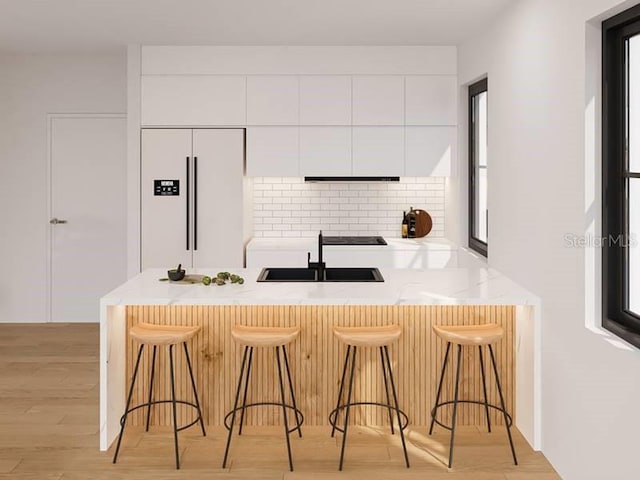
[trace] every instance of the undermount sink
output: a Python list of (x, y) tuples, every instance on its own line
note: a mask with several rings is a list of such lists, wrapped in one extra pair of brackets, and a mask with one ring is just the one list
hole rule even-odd
[(318, 270), (314, 268), (308, 268), (268, 267), (263, 268), (257, 279), (258, 282), (315, 282), (319, 281), (334, 282), (383, 282), (384, 280), (379, 270), (373, 267), (347, 267), (325, 268), (323, 278), (318, 278)]

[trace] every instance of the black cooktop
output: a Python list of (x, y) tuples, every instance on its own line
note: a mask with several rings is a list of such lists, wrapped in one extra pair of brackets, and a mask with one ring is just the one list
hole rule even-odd
[(387, 245), (387, 243), (382, 236), (323, 236), (323, 245)]

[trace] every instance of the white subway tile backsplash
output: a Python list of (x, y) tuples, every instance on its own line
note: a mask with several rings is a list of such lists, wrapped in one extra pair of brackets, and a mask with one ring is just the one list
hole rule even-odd
[(402, 212), (408, 211), (410, 206), (428, 211), (433, 218), (433, 229), (429, 236), (444, 237), (445, 207), (445, 179), (440, 177), (402, 177), (398, 183), (335, 182), (331, 183), (305, 183), (302, 178), (260, 177), (253, 179), (254, 236), (259, 237), (314, 237), (321, 228), (326, 235), (382, 235), (388, 237), (399, 237)]

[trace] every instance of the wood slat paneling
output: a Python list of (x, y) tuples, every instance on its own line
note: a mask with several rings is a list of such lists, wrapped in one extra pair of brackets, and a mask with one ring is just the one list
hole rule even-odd
[[(413, 425), (428, 425), (446, 345), (431, 332), (433, 324), (456, 325), (495, 323), (503, 326), (506, 335), (494, 347), (508, 410), (514, 415), (514, 370), (515, 306), (415, 306), (411, 305), (393, 306), (352, 305), (326, 306), (277, 305), (271, 306), (155, 306), (136, 305), (127, 307), (127, 329), (139, 322), (179, 325), (200, 325), (204, 329), (188, 344), (206, 424), (221, 425), (225, 414), (232, 406), (243, 349), (232, 340), (230, 330), (233, 324), (276, 326), (301, 325), (301, 335), (287, 349), (298, 406), (303, 411), (307, 425), (328, 425), (328, 415), (335, 405), (346, 347), (334, 338), (332, 331), (334, 325), (352, 326), (400, 324), (404, 333), (398, 343), (390, 346), (390, 354), (401, 406)], [(378, 349), (358, 349), (353, 400), (385, 402), (385, 396)], [(279, 401), (276, 365), (273, 349), (255, 349), (247, 402)], [(477, 348), (465, 347), (463, 351), (460, 398), (482, 399), (482, 388)], [(170, 399), (168, 348), (158, 348), (154, 397)], [(188, 400), (192, 398), (188, 372), (182, 348), (175, 347), (176, 397)], [(388, 414), (383, 408), (359, 407), (352, 410), (353, 424), (388, 425)], [(133, 400), (134, 404), (145, 402), (148, 394), (151, 348), (145, 348)], [(280, 410), (275, 407), (253, 408), (246, 417), (249, 425), (280, 425)], [(486, 425), (484, 410), (480, 406), (460, 405), (458, 417), (459, 425)], [(456, 348), (452, 346), (449, 366), (443, 388), (444, 398), (453, 398)], [(499, 400), (488, 352), (484, 351), (489, 402), (499, 405)], [(152, 424), (171, 425), (171, 412), (169, 404), (153, 408)], [(127, 382), (132, 377), (138, 345), (127, 336)], [(195, 416), (191, 408), (179, 406), (179, 424), (189, 423)], [(130, 417), (133, 424), (142, 425), (147, 412), (140, 408)], [(490, 420), (499, 426), (503, 422), (500, 413), (492, 411)], [(441, 410), (445, 421), (450, 422), (450, 407)]]

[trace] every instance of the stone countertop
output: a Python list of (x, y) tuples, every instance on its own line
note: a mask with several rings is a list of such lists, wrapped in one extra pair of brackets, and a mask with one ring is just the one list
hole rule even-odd
[[(383, 250), (387, 249), (406, 250), (428, 249), (431, 250), (455, 250), (459, 247), (452, 242), (444, 238), (428, 237), (406, 239), (400, 238), (392, 238), (384, 237), (388, 245), (326, 245), (322, 248), (329, 249), (376, 249)], [(317, 236), (312, 237), (298, 238), (254, 238), (249, 241), (246, 248), (249, 250), (302, 250), (315, 252), (317, 249)]]
[(280, 282), (260, 283), (256, 281), (260, 272), (259, 268), (233, 269), (220, 267), (188, 270), (187, 274), (202, 274), (213, 276), (220, 271), (227, 271), (238, 274), (245, 279), (244, 285), (230, 284), (222, 286), (195, 284), (180, 284), (158, 281), (167, 274), (164, 269), (151, 269), (137, 275), (101, 298), (101, 307), (132, 304), (177, 305), (311, 305), (315, 304), (334, 305), (350, 304), (355, 305), (455, 305), (478, 304), (513, 305), (539, 305), (539, 298), (497, 271), (489, 268), (451, 268), (422, 270), (418, 269), (380, 269), (385, 281), (380, 283), (340, 282)]

